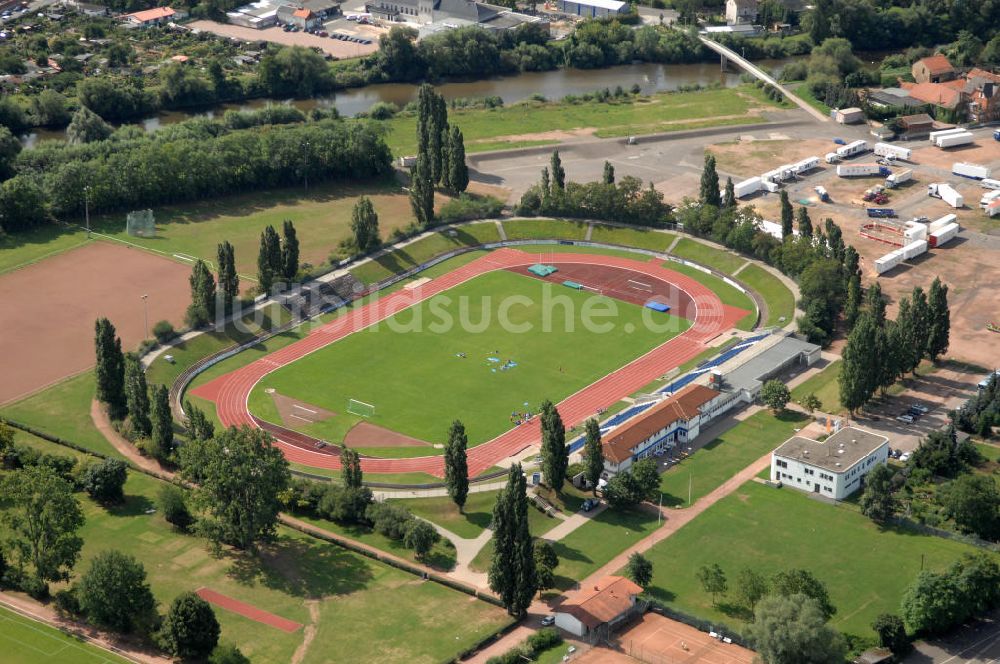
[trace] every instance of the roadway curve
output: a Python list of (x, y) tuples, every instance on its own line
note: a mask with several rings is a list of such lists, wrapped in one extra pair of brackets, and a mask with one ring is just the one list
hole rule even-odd
[[(560, 253), (546, 256), (506, 248), (496, 250), (412, 290), (401, 290), (360, 307), (315, 330), (303, 339), (193, 390), (192, 394), (216, 402), (220, 421), (226, 426), (260, 426), (248, 408), (248, 398), (253, 387), (267, 374), (362, 329), (387, 318), (426, 299), (488, 272), (534, 264), (546, 258), (559, 263), (577, 263), (623, 268), (672, 284), (689, 295), (695, 303), (697, 312), (693, 325), (686, 331), (568, 397), (557, 405), (567, 427), (581, 422), (699, 354), (706, 342), (732, 327), (747, 312), (723, 304), (715, 293), (694, 279), (663, 267), (657, 258), (646, 261), (593, 254)], [(474, 476), (541, 440), (539, 426), (536, 418), (468, 451), (469, 475)], [(443, 459), (440, 455), (411, 458), (362, 458), (362, 470), (372, 473), (424, 473), (443, 478)], [(339, 457), (302, 447), (302, 435), (290, 431), (289, 440), (299, 438), (299, 446), (282, 440), (282, 434), (276, 435), (276, 443), (290, 461), (319, 468), (339, 469)]]

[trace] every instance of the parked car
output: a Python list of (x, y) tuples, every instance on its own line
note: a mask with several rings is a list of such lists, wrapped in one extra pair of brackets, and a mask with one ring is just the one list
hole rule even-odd
[(554, 624), (555, 620), (554, 615), (547, 615), (541, 619), (541, 626), (549, 626)]
[(928, 407), (918, 404), (914, 404), (910, 406), (910, 410), (915, 410), (923, 414), (928, 413), (930, 409)]
[(588, 498), (583, 503), (581, 507), (582, 511), (588, 512), (598, 505), (598, 501)]
[(914, 418), (908, 414), (904, 414), (897, 417), (896, 418), (897, 421), (908, 424), (912, 424), (914, 422)]
[(899, 458), (900, 461), (904, 463), (908, 461), (910, 457), (910, 453), (903, 453)]

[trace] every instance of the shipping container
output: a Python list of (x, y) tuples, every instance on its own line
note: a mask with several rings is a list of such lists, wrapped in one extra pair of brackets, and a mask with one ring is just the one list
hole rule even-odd
[(847, 177), (864, 176), (879, 175), (881, 171), (882, 167), (877, 164), (843, 164), (837, 166), (836, 172), (839, 177)]
[(991, 173), (990, 167), (977, 164), (962, 162), (955, 162), (952, 167), (953, 174), (972, 179), (981, 180), (990, 177)]
[(902, 251), (904, 260), (909, 260), (926, 252), (928, 244), (926, 240), (917, 240), (903, 246), (901, 250)]
[(934, 142), (938, 147), (944, 149), (965, 145), (973, 143), (974, 139), (973, 135), (968, 132), (957, 134), (952, 134), (940, 137)]
[(837, 163), (842, 160), (841, 156), (835, 152), (830, 152), (825, 155), (825, 159), (826, 163), (831, 164)]
[(927, 226), (923, 224), (908, 224), (903, 233), (904, 238), (910, 241), (914, 241), (926, 239), (928, 232)]
[(868, 208), (867, 213), (870, 218), (888, 218), (896, 216), (894, 209), (886, 208)]
[(953, 223), (957, 220), (957, 216), (955, 214), (951, 213), (940, 218), (928, 224), (928, 232), (933, 232), (949, 224)]
[(964, 198), (954, 188), (947, 184), (936, 183), (928, 185), (928, 195), (934, 197), (940, 198), (956, 209), (964, 206)]
[(771, 193), (775, 193), (779, 191), (780, 187), (777, 183), (770, 181), (764, 181), (763, 183), (766, 190)]
[(878, 274), (882, 274), (889, 271), (903, 262), (904, 256), (903, 251), (898, 249), (875, 260), (875, 269)]
[(775, 169), (765, 173), (760, 176), (762, 181), (766, 182), (769, 181), (773, 182), (777, 182), (781, 181), (781, 169)]
[(962, 133), (967, 133), (966, 129), (960, 127), (950, 128), (952, 129), (934, 131), (929, 133), (929, 140), (934, 143), (939, 137), (953, 134)]
[(738, 198), (743, 198), (759, 191), (762, 187), (762, 179), (759, 177), (754, 177), (735, 184), (734, 189), (735, 196)]
[(956, 237), (960, 229), (959, 224), (953, 223), (947, 225), (931, 234), (928, 238), (928, 245), (931, 247), (940, 247)]
[(905, 169), (891, 174), (886, 178), (885, 185), (889, 188), (894, 188), (899, 185), (912, 179), (913, 172), (912, 169)]
[(1000, 199), (1000, 190), (993, 190), (983, 195), (980, 201), (980, 207), (984, 209), (988, 207), (993, 201)]
[(890, 157), (898, 159), (910, 160), (912, 152), (910, 149), (885, 143), (875, 143), (873, 150), (877, 156), (886, 157)]
[(979, 182), (980, 186), (986, 189), (994, 189), (992, 190), (1000, 189), (1000, 180), (985, 178)]
[(836, 150), (836, 152), (840, 157), (845, 158), (866, 152), (869, 148), (866, 140), (857, 140), (841, 147)]

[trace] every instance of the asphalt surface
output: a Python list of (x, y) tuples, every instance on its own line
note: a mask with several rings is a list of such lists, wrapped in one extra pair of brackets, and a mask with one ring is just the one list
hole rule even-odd
[(997, 621), (1000, 616), (1000, 612), (995, 612), (989, 619), (976, 622), (961, 629), (946, 638), (925, 642), (917, 643), (913, 652), (903, 660), (903, 664), (992, 664), (1000, 662), (1000, 625)]

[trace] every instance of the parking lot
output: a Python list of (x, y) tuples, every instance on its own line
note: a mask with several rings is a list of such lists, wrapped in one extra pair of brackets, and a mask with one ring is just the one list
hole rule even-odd
[(206, 20), (193, 21), (187, 25), (194, 29), (244, 41), (266, 41), (289, 46), (314, 47), (333, 57), (340, 59), (356, 58), (368, 55), (378, 50), (378, 39), (385, 30), (373, 25), (362, 25), (354, 21), (348, 21), (343, 16), (325, 23), (323, 30), (329, 34), (336, 33), (365, 40), (371, 43), (366, 44), (355, 41), (349, 41), (302, 32), (285, 31), (282, 27), (273, 27), (260, 30)]

